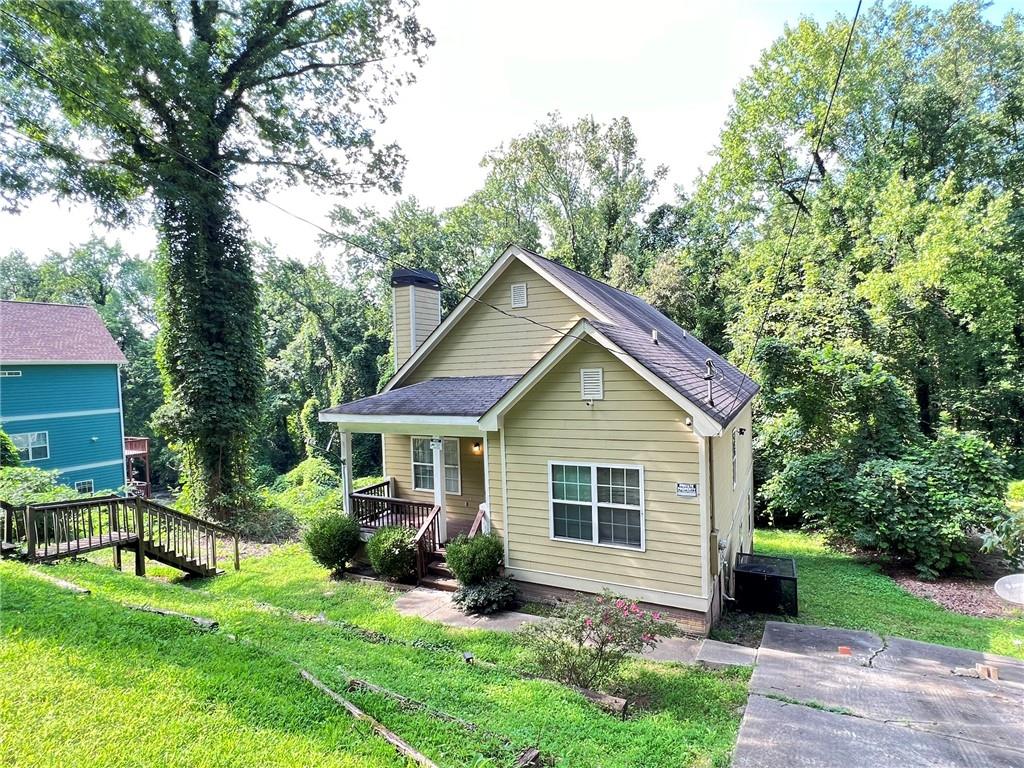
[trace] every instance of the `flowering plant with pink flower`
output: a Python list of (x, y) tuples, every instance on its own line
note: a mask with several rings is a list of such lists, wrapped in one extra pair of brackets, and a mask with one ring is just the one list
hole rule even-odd
[(606, 592), (601, 595), (561, 603), (551, 619), (523, 627), (522, 636), (541, 675), (567, 684), (585, 688), (594, 688), (607, 684), (629, 654), (637, 654), (656, 645), (662, 637), (672, 634), (672, 625), (662, 620), (660, 612), (646, 610), (635, 600)]

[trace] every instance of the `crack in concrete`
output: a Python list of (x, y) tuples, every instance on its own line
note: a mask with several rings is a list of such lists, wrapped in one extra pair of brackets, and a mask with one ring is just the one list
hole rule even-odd
[(889, 641), (887, 637), (882, 636), (882, 643), (880, 647), (872, 651), (868, 659), (864, 662), (863, 666), (870, 668), (873, 668), (873, 663), (877, 656), (887, 650)]

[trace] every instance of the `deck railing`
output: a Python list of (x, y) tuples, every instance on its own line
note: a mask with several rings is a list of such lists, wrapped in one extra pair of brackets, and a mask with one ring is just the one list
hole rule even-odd
[(386, 496), (370, 495), (360, 492), (351, 494), (353, 516), (362, 527), (377, 528), (387, 526), (403, 526), (418, 530), (430, 514), (433, 504)]
[(488, 513), (488, 508), (486, 502), (479, 505), (477, 514), (472, 524), (468, 534), (469, 539), (476, 536), (481, 530)]
[(354, 493), (364, 496), (387, 497), (393, 497), (392, 484), (391, 478), (386, 478), (382, 481), (359, 489)]
[(124, 451), (126, 455), (137, 455), (148, 454), (149, 450), (149, 437), (124, 436)]
[(439, 538), (438, 517), (440, 513), (440, 506), (433, 506), (429, 514), (417, 531), (414, 539), (416, 550), (416, 562), (417, 578), (422, 579), (427, 575), (427, 568), (433, 554), (439, 547)]
[(87, 499), (27, 506), (25, 513), (25, 532), (28, 559), (53, 559), (78, 553), (83, 553), (138, 539), (137, 518), (132, 500), (117, 496), (104, 496)]

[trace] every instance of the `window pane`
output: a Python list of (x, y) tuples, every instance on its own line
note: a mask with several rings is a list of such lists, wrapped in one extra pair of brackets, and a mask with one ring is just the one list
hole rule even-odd
[(552, 465), (552, 498), (557, 500), (590, 502), (591, 498), (590, 485), (590, 468), (571, 465)]
[(444, 464), (455, 466), (459, 464), (460, 453), (458, 440), (445, 440), (444, 441)]
[(555, 502), (553, 506), (553, 518), (554, 536), (564, 538), (569, 538), (588, 541), (592, 540), (592, 530), (591, 507), (572, 504), (559, 503)]
[(414, 464), (413, 468), (414, 476), (414, 486), (416, 489), (429, 490), (433, 490), (434, 486), (433, 481), (433, 467), (430, 465), (418, 464)]
[(29, 452), (29, 441), (30, 435), (26, 434), (14, 434), (9, 436), (18, 451), (20, 459), (27, 461), (30, 457)]
[(609, 485), (610, 470), (605, 467), (597, 467), (597, 481), (598, 485)]
[(430, 438), (413, 438), (413, 461), (419, 463), (433, 464), (433, 459), (432, 450), (430, 446)]
[(628, 510), (602, 507), (598, 507), (598, 539), (599, 543), (639, 547), (641, 536), (640, 514), (639, 510)]
[(456, 494), (460, 492), (459, 473), (458, 467), (451, 467), (445, 466), (445, 486), (446, 492)]

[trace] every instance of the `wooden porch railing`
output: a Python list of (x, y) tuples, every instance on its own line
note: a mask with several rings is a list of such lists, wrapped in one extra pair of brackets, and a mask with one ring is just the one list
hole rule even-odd
[(433, 504), (386, 496), (370, 495), (360, 492), (351, 494), (353, 516), (361, 526), (373, 528), (388, 526), (404, 526), (417, 530), (422, 526), (431, 512)]
[(422, 579), (426, 576), (432, 555), (439, 547), (439, 540), (438, 517), (441, 510), (440, 506), (433, 506), (428, 516), (418, 529), (414, 540), (416, 549), (416, 562), (417, 578)]
[(386, 478), (378, 483), (364, 487), (354, 492), (363, 496), (388, 497), (393, 497), (392, 484), (391, 478)]
[(477, 535), (480, 531), (488, 512), (487, 503), (480, 503), (477, 514), (468, 533), (468, 537), (471, 538)]

